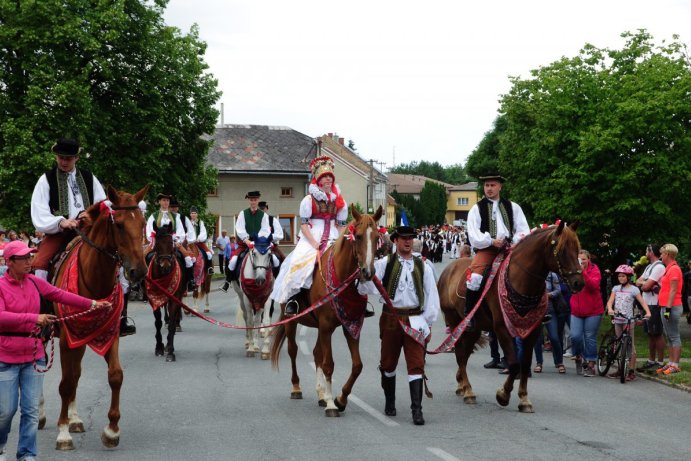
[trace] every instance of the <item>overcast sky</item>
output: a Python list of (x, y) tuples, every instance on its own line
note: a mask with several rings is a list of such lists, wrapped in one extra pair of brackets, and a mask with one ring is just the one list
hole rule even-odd
[(166, 22), (187, 32), (193, 23), (199, 24), (201, 38), (208, 43), (206, 59), (223, 95), (225, 124), (285, 125), (314, 138), (331, 131), (354, 143), (360, 156), (386, 163), (384, 170), (395, 164), (424, 160), (437, 161), (444, 165), (463, 163), (489, 129), (497, 115), (499, 97), (510, 89), (508, 76), (529, 76), (530, 70), (567, 56), (575, 56), (586, 42), (598, 47), (623, 48), (621, 32), (646, 28), (658, 44), (678, 33), (686, 44), (691, 43), (691, 0), (588, 0), (574, 1), (546, 0), (422, 1), (395, 0), (170, 0), (165, 15)]

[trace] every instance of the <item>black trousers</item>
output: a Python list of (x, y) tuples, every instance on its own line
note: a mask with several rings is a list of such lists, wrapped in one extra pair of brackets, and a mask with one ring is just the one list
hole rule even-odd
[(223, 253), (220, 253), (218, 256), (220, 271), (220, 273), (224, 274), (226, 269), (225, 264), (225, 258)]

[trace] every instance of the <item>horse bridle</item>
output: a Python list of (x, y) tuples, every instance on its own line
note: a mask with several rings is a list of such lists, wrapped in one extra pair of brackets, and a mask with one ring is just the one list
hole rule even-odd
[[(252, 267), (255, 272), (257, 268), (263, 269), (267, 271), (270, 270), (270, 265), (268, 266), (260, 265), (256, 265), (253, 250), (255, 249), (253, 249), (249, 251), (249, 256)], [(271, 257), (269, 257), (269, 261), (271, 261)], [(270, 251), (269, 249), (267, 252)]]
[[(573, 288), (567, 277), (573, 275), (577, 275), (582, 273), (582, 269), (576, 270), (577, 271), (564, 272), (560, 262), (557, 249), (559, 240), (559, 238), (555, 235), (557, 231), (555, 229), (550, 239), (550, 243), (552, 247), (552, 253), (557, 264), (559, 276), (567, 283), (573, 291)], [(529, 275), (535, 278), (543, 280), (543, 277), (542, 277), (529, 271), (522, 266), (514, 260), (512, 263), (516, 264), (519, 268)]]
[[(114, 252), (110, 252), (108, 249), (100, 247), (93, 242), (82, 230), (77, 228), (75, 231), (81, 237), (83, 241), (91, 247), (114, 260), (118, 264), (122, 264), (122, 259), (116, 247)], [(111, 206), (110, 209), (114, 211), (122, 211), (139, 209), (139, 205), (134, 205), (132, 206)], [(113, 227), (110, 224), (108, 227), (114, 241), (115, 239)], [(111, 213), (109, 223), (115, 223)]]

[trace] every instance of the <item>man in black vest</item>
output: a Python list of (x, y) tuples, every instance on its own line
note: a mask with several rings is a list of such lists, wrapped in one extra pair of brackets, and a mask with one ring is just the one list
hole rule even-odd
[[(419, 257), (413, 255), (413, 240), (416, 236), (415, 230), (408, 226), (400, 226), (390, 235), (396, 246), (396, 253), (380, 259), (374, 262), (376, 275), (380, 279), (390, 298), (395, 309), (395, 314), (384, 312), (380, 319), (381, 357), (380, 362), (381, 384), (385, 397), (385, 415), (395, 416), (396, 369), (402, 348), (406, 361), (411, 401), (412, 418), (415, 425), (424, 425), (421, 403), (422, 399), (425, 358), (425, 348), (402, 329), (399, 319), (406, 325), (421, 332), (428, 342), (432, 323), (437, 320), (441, 308), (433, 270)], [(372, 281), (359, 284), (358, 291), (362, 294), (380, 294)]]
[(269, 238), (271, 234), (269, 223), (268, 215), (259, 209), (258, 206), (261, 195), (259, 191), (251, 191), (246, 194), (245, 198), (248, 199), (250, 206), (239, 213), (235, 225), (235, 232), (238, 242), (238, 247), (233, 253), (228, 264), (229, 272), (226, 277), (226, 281), (230, 282), (236, 279), (235, 271), (239, 255), (244, 252), (259, 238)]
[[(175, 196), (171, 196), (169, 207), (171, 211), (179, 216), (185, 235), (184, 241), (180, 243), (192, 244), (197, 240), (196, 229), (189, 218), (178, 211), (180, 206)], [(186, 266), (186, 276), (188, 285), (187, 288), (188, 291), (194, 291), (196, 287), (194, 276), (194, 265), (197, 261), (190, 256), (185, 256)], [(192, 260), (192, 265), (187, 264)]]
[(521, 207), (515, 203), (500, 197), (501, 192), (505, 178), (495, 172), (478, 178), (483, 182), (484, 198), (472, 207), (468, 215), (468, 238), (476, 253), (470, 266), (471, 276), (467, 282), (466, 307), (466, 315), (474, 307), (480, 296), (480, 289), (485, 269), (491, 264), (497, 255), (506, 244), (514, 244), (530, 233), (530, 229)]
[(106, 199), (107, 197), (102, 185), (92, 173), (76, 166), (81, 148), (77, 140), (61, 138), (53, 145), (51, 150), (55, 154), (56, 166), (41, 176), (35, 186), (31, 202), (31, 215), (33, 224), (37, 231), (45, 233), (45, 236), (38, 248), (38, 252), (31, 265), (37, 277), (47, 280), (49, 263), (53, 256), (73, 238), (79, 225), (79, 215), (92, 204)]
[(268, 217), (271, 234), (268, 240), (273, 243), (272, 252), (272, 257), (273, 273), (274, 277), (277, 276), (280, 265), (285, 258), (285, 256), (278, 246), (280, 242), (284, 237), (283, 230), (279, 220), (269, 214), (269, 207), (266, 201), (260, 201), (258, 204), (258, 208), (265, 213)]

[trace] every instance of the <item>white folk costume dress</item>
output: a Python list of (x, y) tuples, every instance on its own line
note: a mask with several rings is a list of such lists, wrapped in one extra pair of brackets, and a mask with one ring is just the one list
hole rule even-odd
[[(339, 231), (337, 225), (345, 226), (348, 214), (348, 208), (345, 202), (337, 208), (337, 198), (340, 194), (340, 190), (335, 185), (336, 193), (330, 192), (328, 196), (313, 183), (309, 187), (309, 194), (301, 202), (299, 212), (302, 224), (309, 223), (311, 233), (315, 240), (319, 242), (322, 253), (339, 237)], [(299, 236), (300, 238), (295, 248), (284, 261), (275, 283), (271, 298), (280, 303), (285, 303), (302, 288), (310, 288), (312, 284), (312, 275), (319, 251), (313, 248), (308, 239), (304, 237), (301, 230)]]

